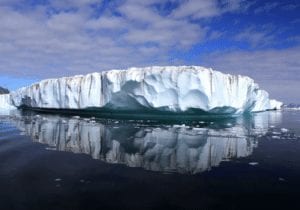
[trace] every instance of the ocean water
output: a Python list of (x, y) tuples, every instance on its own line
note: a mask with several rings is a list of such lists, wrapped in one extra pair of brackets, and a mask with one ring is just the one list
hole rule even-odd
[(300, 111), (291, 111), (286, 110), (265, 112), (234, 118), (211, 118), (187, 120), (130, 120), (44, 114), (33, 112), (17, 112), (0, 117), (0, 209), (300, 209), (300, 204), (296, 201), (300, 194)]

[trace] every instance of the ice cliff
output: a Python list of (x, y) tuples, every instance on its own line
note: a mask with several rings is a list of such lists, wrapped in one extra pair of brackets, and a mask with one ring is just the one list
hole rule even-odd
[(245, 112), (265, 111), (271, 109), (279, 109), (282, 104), (274, 100), (270, 100), (267, 92), (260, 89), (258, 85), (250, 78), (245, 76), (224, 74), (223, 73), (202, 67), (194, 66), (172, 66), (168, 67), (160, 67), (130, 68), (126, 70), (114, 70), (71, 77), (65, 77), (57, 79), (48, 79), (32, 85), (28, 87), (25, 87), (11, 93), (11, 97), (9, 103), (17, 107), (24, 106), (35, 108), (68, 109), (79, 109), (94, 108), (114, 110), (133, 111), (141, 111), (149, 110), (173, 112), (179, 113), (186, 112), (197, 113), (197, 111), (203, 111), (211, 113), (216, 113), (239, 114)]
[(8, 94), (0, 94), (0, 115), (5, 115), (9, 114), (10, 110), (16, 109), (16, 107), (12, 105), (12, 103), (11, 96)]

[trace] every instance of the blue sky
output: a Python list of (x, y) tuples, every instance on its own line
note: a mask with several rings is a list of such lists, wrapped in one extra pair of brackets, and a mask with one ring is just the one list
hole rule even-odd
[(47, 78), (84, 74), (97, 71), (125, 68), (134, 66), (169, 65), (199, 65), (209, 67), (227, 73), (247, 75), (251, 77), (274, 98), (287, 102), (300, 102), (300, 95), (298, 91), (300, 87), (300, 2), (296, 0), (192, 0), (64, 0), (0, 0), (0, 85), (13, 90), (36, 81)]

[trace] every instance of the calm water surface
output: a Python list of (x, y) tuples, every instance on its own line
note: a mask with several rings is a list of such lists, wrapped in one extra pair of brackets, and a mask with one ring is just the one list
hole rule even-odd
[(300, 193), (300, 111), (274, 111), (259, 113), (238, 118), (185, 121), (160, 122), (153, 120), (115, 120), (39, 114), (31, 112), (22, 113), (18, 112), (0, 118), (0, 209), (165, 209), (300, 209), (297, 199)]

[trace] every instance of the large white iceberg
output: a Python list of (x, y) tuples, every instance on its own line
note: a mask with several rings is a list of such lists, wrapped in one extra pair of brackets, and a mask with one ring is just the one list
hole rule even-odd
[(207, 68), (196, 66), (174, 66), (162, 67), (154, 66), (156, 67), (136, 68), (130, 68), (126, 70), (114, 70), (70, 77), (66, 77), (55, 79), (48, 79), (32, 85), (28, 87), (25, 87), (11, 93), (10, 103), (17, 107), (25, 106), (33, 108), (68, 109), (83, 109), (92, 108), (141, 112), (146, 110), (149, 111), (164, 111), (178, 113), (197, 113), (197, 111), (203, 111), (211, 113), (217, 113), (238, 114), (246, 112), (254, 112), (280, 108), (282, 103), (274, 100), (270, 100), (267, 92), (260, 89), (258, 85), (250, 78), (245, 76), (224, 74)]

